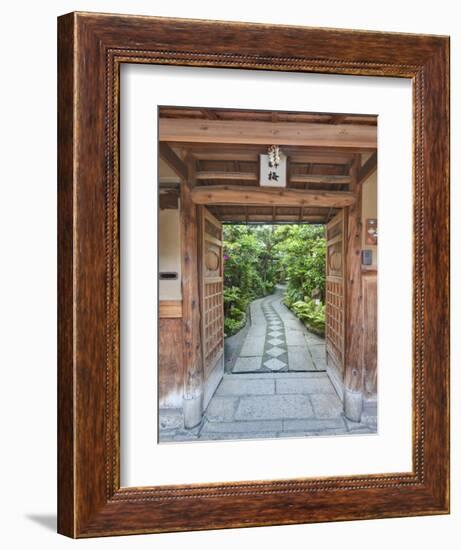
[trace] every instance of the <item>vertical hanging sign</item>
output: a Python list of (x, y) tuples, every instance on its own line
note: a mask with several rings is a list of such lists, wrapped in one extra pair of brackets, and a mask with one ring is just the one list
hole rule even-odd
[(279, 147), (274, 145), (268, 148), (268, 154), (260, 154), (260, 186), (271, 187), (286, 187), (287, 157), (281, 152)]

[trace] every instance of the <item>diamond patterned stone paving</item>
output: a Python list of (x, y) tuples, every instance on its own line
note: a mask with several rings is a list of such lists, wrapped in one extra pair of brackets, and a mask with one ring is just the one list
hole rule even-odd
[(276, 346), (267, 350), (266, 353), (272, 356), (273, 357), (277, 357), (284, 353), (285, 353), (286, 350)]
[[(264, 299), (254, 302), (255, 306), (252, 310), (252, 326), (241, 348), (240, 357), (234, 365), (233, 372), (237, 373), (250, 372), (260, 373), (272, 371), (302, 371), (319, 370), (318, 361), (313, 361), (309, 352), (309, 343), (304, 337), (306, 330), (296, 317), (283, 305), (281, 292), (276, 293)], [(261, 331), (256, 334), (255, 329), (259, 327)]]
[(283, 368), (287, 366), (284, 362), (276, 358), (273, 358), (265, 362), (264, 361), (264, 366), (265, 366), (273, 371), (279, 371)]
[(273, 338), (267, 341), (269, 342), (269, 343), (275, 346), (283, 343), (283, 340), (281, 340), (278, 338)]

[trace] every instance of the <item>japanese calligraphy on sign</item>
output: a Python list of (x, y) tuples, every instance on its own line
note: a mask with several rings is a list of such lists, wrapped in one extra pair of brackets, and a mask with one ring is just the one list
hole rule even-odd
[(260, 186), (275, 187), (286, 187), (286, 179), (287, 157), (281, 152), (277, 159), (278, 163), (273, 163), (273, 155), (260, 154)]

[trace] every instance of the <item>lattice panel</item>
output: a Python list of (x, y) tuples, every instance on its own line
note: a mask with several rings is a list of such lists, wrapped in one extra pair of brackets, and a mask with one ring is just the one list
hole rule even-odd
[(204, 206), (201, 210), (201, 232), (201, 300), (202, 322), (202, 344), (205, 378), (210, 374), (218, 359), (222, 355), (224, 347), (224, 323), (223, 290), (222, 247), (222, 228), (220, 223)]
[(338, 367), (342, 370), (344, 359), (344, 284), (340, 281), (327, 280), (326, 285), (326, 337), (327, 349), (329, 353), (333, 358)]
[(213, 283), (206, 283), (204, 297), (204, 330), (205, 370), (207, 371), (212, 368), (217, 357), (222, 353), (223, 345), (223, 334), (224, 330), (223, 319), (223, 282), (215, 282)]
[(344, 271), (345, 247), (345, 221), (343, 211), (340, 211), (327, 225), (326, 229), (327, 247), (326, 292), (326, 328), (325, 332), (326, 340), (326, 346), (328, 355), (342, 374), (344, 368), (345, 324), (345, 294)]

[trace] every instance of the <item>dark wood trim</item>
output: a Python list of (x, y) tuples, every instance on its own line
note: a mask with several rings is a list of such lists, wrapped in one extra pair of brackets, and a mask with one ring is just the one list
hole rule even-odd
[[(59, 200), (59, 416), (58, 427), (59, 533), (76, 537), (360, 519), (448, 513), (449, 509), (449, 71), (449, 41), (447, 37), (128, 16), (75, 13), (59, 18), (59, 153), (58, 176)], [(413, 466), (410, 472), (317, 479), (311, 478), (164, 487), (121, 488), (119, 476), (119, 239), (118, 232), (119, 172), (118, 163), (119, 67), (122, 62), (396, 77), (411, 78), (414, 86), (414, 254), (413, 307), (414, 313)]]
[(73, 276), (75, 267), (74, 262), (75, 241), (74, 226), (74, 160), (75, 156), (74, 141), (74, 49), (74, 17), (70, 15), (58, 20), (58, 135), (59, 150), (57, 171), (58, 179), (58, 327), (58, 408), (57, 415), (58, 437), (57, 447), (58, 473), (58, 531), (71, 536), (77, 536), (75, 521), (77, 514), (74, 497), (77, 488), (75, 483), (74, 436), (75, 432), (74, 399), (75, 384), (73, 375), (74, 369), (74, 316), (73, 309), (76, 299)]

